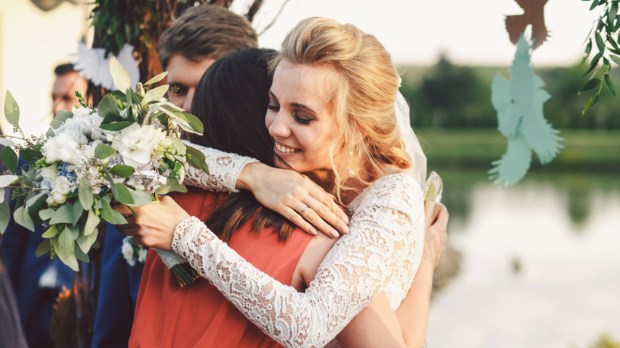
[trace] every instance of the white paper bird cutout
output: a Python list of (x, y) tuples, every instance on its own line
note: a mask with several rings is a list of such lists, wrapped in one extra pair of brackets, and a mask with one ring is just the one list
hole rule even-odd
[(493, 162), (494, 167), (488, 172), (496, 184), (507, 186), (513, 185), (523, 178), (529, 169), (531, 161), (531, 150), (535, 152), (541, 164), (549, 163), (559, 152), (562, 147), (562, 138), (558, 135), (559, 131), (553, 128), (544, 117), (543, 110), (543, 105), (551, 96), (543, 89), (544, 83), (541, 78), (535, 75), (532, 70), (530, 56), (530, 46), (522, 35), (517, 44), (517, 49), (511, 69), (511, 80), (499, 75), (494, 78), (492, 85), (492, 103), (497, 112), (498, 120), (498, 129), (508, 140), (507, 152), (503, 155), (501, 159)]
[[(105, 58), (105, 50), (102, 48), (89, 48), (81, 41), (78, 45), (78, 52), (72, 55), (75, 68), (83, 76), (91, 81), (96, 85), (101, 86), (110, 91), (116, 90), (109, 67), (111, 55)], [(131, 86), (135, 86), (139, 81), (139, 70), (138, 65), (132, 54), (133, 50), (133, 46), (125, 43), (117, 57), (118, 60), (128, 73), (131, 81)]]

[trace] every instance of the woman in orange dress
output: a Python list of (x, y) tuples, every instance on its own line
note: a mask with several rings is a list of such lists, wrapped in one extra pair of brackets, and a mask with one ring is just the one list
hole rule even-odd
[[(155, 252), (150, 250), (145, 264), (137, 301), (134, 322), (129, 343), (129, 347), (272, 347), (280, 346), (244, 317), (219, 291), (203, 278), (186, 287), (180, 287)], [(239, 192), (232, 195), (192, 189), (189, 193), (172, 195), (176, 202), (193, 215), (213, 226), (223, 240), (257, 267), (282, 283), (290, 285), (301, 291), (305, 290), (307, 274), (312, 274), (335, 240), (322, 236), (315, 237), (299, 231), (286, 219), (260, 205), (249, 192)], [(202, 145), (259, 159), (264, 163), (273, 163), (273, 146), (264, 124), (264, 116), (268, 102), (267, 90), (272, 82), (268, 72), (268, 62), (276, 53), (271, 50), (249, 49), (231, 55), (214, 63), (200, 81), (193, 104), (195, 113), (206, 125), (205, 136), (191, 140)], [(304, 262), (299, 262), (306, 252)]]

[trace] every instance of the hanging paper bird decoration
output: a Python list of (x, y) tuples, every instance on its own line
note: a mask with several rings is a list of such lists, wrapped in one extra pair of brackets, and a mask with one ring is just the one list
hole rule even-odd
[(524, 32), (527, 25), (531, 25), (533, 42), (532, 49), (536, 49), (539, 46), (548, 38), (548, 32), (545, 24), (544, 15), (544, 7), (548, 0), (515, 0), (520, 7), (524, 10), (524, 14), (520, 15), (516, 15), (506, 16), (505, 25), (512, 43), (516, 44), (520, 37)]
[(530, 167), (531, 157), (531, 149), (535, 152), (541, 164), (549, 163), (558, 153), (563, 146), (560, 143), (562, 138), (558, 136), (559, 131), (555, 130), (546, 120), (543, 113), (543, 105), (551, 96), (541, 87), (545, 86), (542, 79), (533, 73), (530, 61), (530, 46), (522, 35), (517, 44), (517, 49), (511, 70), (511, 80), (499, 75), (494, 78), (492, 85), (492, 103), (497, 112), (499, 130), (508, 140), (507, 151), (500, 160), (493, 162), (494, 167), (488, 172), (496, 184), (508, 186), (514, 184), (524, 177)]

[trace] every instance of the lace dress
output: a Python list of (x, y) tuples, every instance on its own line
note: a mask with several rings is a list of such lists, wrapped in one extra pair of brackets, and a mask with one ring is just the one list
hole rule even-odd
[[(408, 174), (390, 174), (377, 180), (357, 197), (348, 207), (351, 218), (348, 234), (341, 236), (322, 262), (314, 279), (304, 293), (299, 293), (292, 287), (283, 285), (260, 271), (243, 259), (216, 236), (197, 217), (191, 217), (177, 224), (172, 244), (173, 250), (188, 260), (193, 267), (216, 287), (250, 320), (267, 334), (286, 347), (322, 347), (329, 343), (380, 291), (384, 290), (393, 309), (398, 308), (407, 293), (419, 265), (423, 250), (424, 230), (422, 193), (419, 184)], [(253, 160), (211, 149), (203, 149), (211, 174), (207, 175), (197, 170), (188, 169), (185, 184), (225, 191), (233, 191), (236, 180), (243, 166)]]

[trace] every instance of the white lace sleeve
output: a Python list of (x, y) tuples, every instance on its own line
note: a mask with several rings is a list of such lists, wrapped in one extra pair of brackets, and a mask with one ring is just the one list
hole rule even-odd
[(183, 183), (186, 185), (200, 188), (212, 191), (225, 192), (238, 192), (235, 188), (236, 182), (239, 175), (244, 166), (249, 163), (258, 162), (257, 160), (235, 154), (226, 153), (215, 149), (203, 147), (202, 146), (190, 143), (189, 145), (201, 151), (205, 156), (205, 160), (209, 169), (209, 174), (188, 165), (185, 168), (186, 175)]
[(304, 293), (299, 293), (292, 287), (284, 285), (258, 270), (215, 236), (201, 221), (194, 217), (182, 221), (175, 230), (172, 247), (216, 287), (249, 319), (267, 334), (286, 347), (323, 347), (332, 339), (379, 293), (386, 282), (403, 272), (403, 267), (417, 268), (420, 262), (423, 239), (423, 219), (422, 196), (418, 185), (411, 176), (398, 174), (384, 177), (363, 192), (351, 205), (355, 211), (351, 219), (350, 232), (340, 238), (322, 262), (314, 279)]

